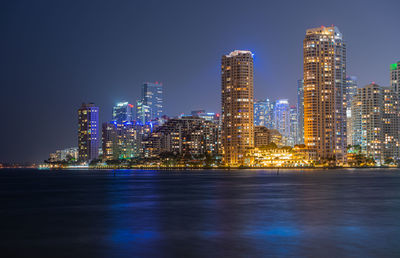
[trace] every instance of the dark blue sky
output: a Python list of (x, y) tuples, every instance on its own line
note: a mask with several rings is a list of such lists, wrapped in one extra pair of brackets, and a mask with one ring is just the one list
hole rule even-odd
[(118, 101), (133, 101), (139, 96), (141, 82), (146, 81), (162, 81), (165, 87), (165, 112), (170, 116), (200, 108), (215, 111), (220, 111), (220, 83), (219, 68), (221, 55), (236, 49), (248, 49), (255, 53), (255, 98), (289, 98), (293, 103), (296, 99), (296, 80), (302, 76), (302, 41), (307, 28), (335, 24), (343, 34), (348, 45), (348, 74), (357, 76), (361, 86), (373, 81), (383, 85), (389, 85), (389, 64), (400, 60), (400, 34), (399, 19), (400, 1), (396, 0), (279, 1), (167, 1), (163, 0), (119, 1), (2, 1), (0, 12), (0, 57), (1, 111), (2, 115), (0, 161), (40, 161), (48, 157), (48, 152), (77, 145), (77, 118), (76, 111), (82, 102), (94, 102), (100, 107), (101, 121), (110, 119), (112, 105)]

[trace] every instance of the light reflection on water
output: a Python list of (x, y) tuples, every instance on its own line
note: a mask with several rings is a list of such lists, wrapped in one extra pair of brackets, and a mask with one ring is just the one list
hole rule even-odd
[(277, 257), (281, 256), (298, 257), (388, 257), (400, 255), (400, 170), (364, 170), (308, 170), (300, 171), (252, 170), (230, 171), (116, 171), (115, 177), (112, 171), (0, 171), (0, 187), (2, 234), (0, 246), (8, 256), (79, 257), (226, 257)]

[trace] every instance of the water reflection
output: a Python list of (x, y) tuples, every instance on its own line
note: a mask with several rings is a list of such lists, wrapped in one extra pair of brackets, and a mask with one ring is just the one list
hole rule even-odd
[(400, 237), (400, 173), (396, 170), (329, 170), (279, 171), (273, 170), (229, 171), (128, 171), (117, 171), (114, 177), (113, 171), (68, 171), (49, 173), (27, 171), (15, 174), (5, 173), (0, 174), (1, 204), (4, 209), (1, 213), (3, 238), (0, 245), (9, 256), (40, 255), (44, 257), (127, 257), (255, 257), (296, 257), (300, 256), (313, 257), (387, 257), (400, 255), (398, 244)]

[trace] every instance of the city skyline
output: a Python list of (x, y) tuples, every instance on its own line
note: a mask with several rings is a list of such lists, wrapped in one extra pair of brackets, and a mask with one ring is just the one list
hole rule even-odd
[[(327, 18), (316, 17), (312, 18), (307, 17), (293, 27), (293, 20), (284, 22), (275, 29), (269, 24), (265, 31), (252, 28), (237, 36), (229, 36), (229, 41), (218, 42), (224, 35), (195, 46), (202, 52), (201, 62), (187, 64), (179, 55), (177, 62), (190, 66), (184, 76), (180, 72), (183, 66), (168, 66), (165, 61), (176, 56), (177, 50), (165, 51), (166, 45), (150, 44), (147, 53), (150, 59), (158, 58), (162, 62), (151, 70), (145, 55), (139, 55), (136, 61), (146, 63), (140, 73), (135, 73), (132, 63), (113, 50), (113, 46), (123, 44), (124, 32), (116, 31), (119, 37), (104, 44), (93, 45), (97, 50), (89, 55), (71, 51), (79, 46), (86, 46), (73, 37), (71, 46), (65, 46), (65, 54), (58, 58), (54, 58), (57, 49), (51, 48), (43, 49), (43, 40), (52, 39), (48, 42), (58, 48), (62, 45), (55, 36), (44, 35), (48, 32), (53, 32), (54, 28), (48, 26), (54, 18), (64, 30), (56, 31), (55, 35), (62, 35), (69, 27), (78, 30), (76, 26), (65, 27), (64, 21), (45, 15), (42, 19), (33, 23), (33, 31), (40, 31), (38, 38), (33, 40), (22, 56), (31, 61), (20, 67), (23, 77), (19, 78), (6, 74), (16, 67), (19, 59), (10, 59), (23, 45), (20, 36), (11, 33), (7, 25), (3, 27), (5, 34), (13, 36), (3, 45), (8, 50), (2, 64), (5, 89), (5, 100), (2, 104), (3, 110), (11, 110), (3, 117), (10, 124), (1, 129), (3, 135), (22, 135), (19, 141), (14, 146), (9, 138), (4, 140), (5, 149), (0, 152), (1, 161), (41, 161), (48, 152), (59, 148), (76, 146), (76, 128), (74, 112), (82, 102), (93, 102), (100, 107), (100, 123), (108, 120), (109, 111), (118, 101), (128, 101), (132, 104), (139, 95), (140, 84), (144, 81), (162, 81), (165, 86), (165, 113), (171, 116), (201, 108), (220, 113), (218, 64), (220, 55), (236, 49), (248, 49), (254, 53), (255, 83), (254, 81), (255, 99), (272, 99), (289, 98), (291, 105), (296, 103), (297, 80), (301, 78), (302, 71), (301, 42), (306, 29), (333, 23), (338, 26), (348, 42), (348, 65), (347, 74), (358, 76), (360, 88), (373, 81), (383, 86), (390, 86), (388, 65), (398, 62), (399, 57), (395, 47), (399, 36), (391, 33), (396, 27), (394, 22), (396, 1), (388, 1), (383, 4), (364, 3), (364, 14), (355, 14), (359, 18), (374, 13), (385, 14), (385, 21), (369, 26), (354, 21), (354, 14), (335, 14), (334, 7)], [(39, 8), (26, 3), (16, 6), (9, 4), (5, 9), (14, 11), (5, 15), (5, 20), (21, 29), (32, 17), (28, 11), (29, 7)], [(32, 108), (28, 109), (28, 116), (24, 116), (21, 107), (9, 108), (19, 100)], [(275, 47), (279, 50), (288, 50), (291, 58), (274, 56), (273, 52)], [(182, 49), (185, 56), (193, 60), (199, 57), (192, 49)], [(255, 7), (245, 7), (245, 15), (253, 14), (257, 17), (262, 17)], [(19, 132), (24, 128), (20, 117), (24, 117), (23, 123), (33, 124), (27, 132)], [(110, 68), (106, 74), (108, 61), (112, 61), (121, 72)], [(89, 43), (101, 35), (96, 33), (83, 39)], [(69, 68), (80, 54), (83, 58), (74, 69)], [(134, 8), (150, 10), (155, 6), (140, 4)], [(98, 10), (93, 10), (92, 14), (101, 13), (106, 4), (100, 2)], [(32, 67), (36, 60), (37, 65), (43, 63), (46, 70), (38, 70)], [(136, 47), (123, 45), (125, 51), (133, 54)], [(49, 11), (60, 12), (56, 3), (48, 7)], [(215, 11), (209, 11), (212, 16), (223, 7), (215, 4)], [(381, 41), (385, 41), (385, 52), (377, 47)], [(113, 35), (113, 27), (106, 29), (105, 35)], [(284, 42), (282, 48), (277, 48), (281, 41), (289, 40), (295, 43)], [(37, 59), (37, 53), (45, 53), (43, 59)], [(347, 8), (360, 6), (352, 3), (346, 4)], [(68, 53), (75, 53), (72, 60), (67, 58)], [(98, 63), (94, 67), (88, 68), (92, 61)], [(274, 4), (282, 13), (282, 6)], [(23, 19), (17, 22), (16, 18), (22, 15)], [(286, 29), (285, 33), (280, 32), (281, 27)], [(255, 20), (251, 20), (250, 24), (256, 24)], [(228, 29), (228, 33), (233, 35), (232, 30)], [(92, 55), (101, 52), (101, 56)], [(21, 88), (17, 93), (14, 88)], [(57, 110), (50, 110), (54, 105)], [(270, 37), (273, 33), (277, 33), (274, 37)], [(107, 53), (115, 55), (110, 57)], [(385, 29), (381, 29), (385, 23)]]

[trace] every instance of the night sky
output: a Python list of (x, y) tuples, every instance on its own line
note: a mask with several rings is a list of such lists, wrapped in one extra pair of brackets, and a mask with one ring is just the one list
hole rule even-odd
[(2, 122), (0, 127), (1, 137), (0, 161), (42, 161), (48, 158), (48, 154), (58, 149), (77, 146), (77, 110), (82, 102), (95, 102), (100, 108), (101, 122), (111, 119), (111, 108), (114, 103), (120, 101), (134, 102), (140, 93), (140, 86), (143, 81), (161, 81), (165, 87), (165, 114), (172, 116), (198, 109), (220, 112), (220, 59), (222, 55), (236, 49), (252, 50), (255, 55), (255, 98), (289, 98), (294, 105), (296, 100), (296, 81), (302, 77), (302, 42), (307, 28), (334, 25), (342, 32), (347, 43), (348, 74), (359, 77), (359, 87), (373, 81), (382, 85), (389, 85), (389, 65), (400, 60), (399, 0), (287, 1), (164, 1), (143, 0), (139, 1), (19, 1), (2, 1), (0, 10), (1, 54), (0, 60), (1, 106)]

